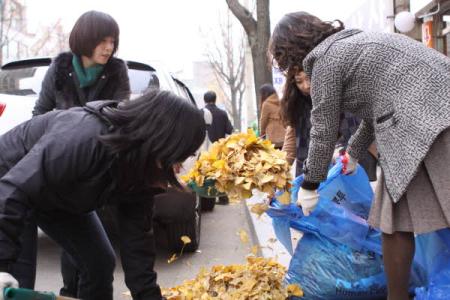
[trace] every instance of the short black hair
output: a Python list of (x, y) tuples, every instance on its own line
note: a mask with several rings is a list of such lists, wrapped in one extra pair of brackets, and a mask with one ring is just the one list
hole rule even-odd
[(79, 56), (91, 57), (95, 48), (107, 37), (112, 37), (114, 40), (114, 49), (112, 55), (117, 51), (119, 44), (119, 27), (116, 21), (108, 14), (101, 12), (92, 10), (84, 13), (79, 17), (71, 31), (69, 38), (69, 45), (72, 52)]
[(205, 103), (215, 103), (216, 101), (216, 93), (213, 91), (209, 91), (204, 94), (204, 99)]
[(116, 128), (113, 132), (100, 137), (100, 139), (118, 159), (117, 178), (123, 190), (148, 188), (155, 182), (167, 182), (176, 187), (181, 188), (173, 169), (174, 164), (183, 162), (190, 156), (194, 155), (203, 142), (206, 134), (206, 127), (202, 111), (197, 108), (186, 99), (180, 97), (171, 92), (152, 89), (137, 99), (127, 102), (115, 109), (108, 108), (104, 111), (105, 115)]
[(261, 86), (259, 90), (261, 97), (261, 103), (265, 101), (269, 96), (276, 93), (276, 91), (272, 84), (266, 83)]

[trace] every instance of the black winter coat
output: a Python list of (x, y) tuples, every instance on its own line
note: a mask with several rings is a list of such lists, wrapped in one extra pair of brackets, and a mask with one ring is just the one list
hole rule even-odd
[(214, 142), (226, 136), (226, 134), (232, 134), (233, 127), (228, 117), (227, 113), (223, 110), (219, 108), (214, 104), (208, 104), (204, 107), (211, 112), (212, 116), (212, 124), (207, 127), (207, 131), (210, 142)]
[(87, 88), (80, 88), (78, 80), (72, 64), (73, 53), (69, 52), (65, 52), (60, 54), (54, 59), (47, 72), (42, 83), (42, 87), (37, 101), (33, 110), (33, 116), (45, 113), (54, 109), (66, 109), (76, 106), (82, 106), (91, 101), (96, 100), (122, 100), (129, 99), (130, 95), (130, 86), (127, 68), (123, 61), (112, 56), (105, 65), (102, 73), (95, 84)]
[(62, 211), (78, 214), (93, 211), (108, 202), (118, 205), (118, 219), (122, 262), (127, 283), (135, 299), (155, 299), (155, 289), (159, 294), (159, 289), (156, 284), (156, 274), (153, 270), (155, 255), (154, 242), (151, 230), (152, 222), (153, 196), (162, 190), (153, 190), (132, 194), (119, 193), (114, 182), (114, 159), (97, 137), (108, 132), (109, 126), (97, 116), (80, 107), (67, 110), (56, 110), (36, 117), (14, 128), (0, 137), (0, 271), (8, 271), (9, 264), (17, 259), (20, 248), (18, 238), (21, 234), (25, 218), (29, 210), (34, 210), (35, 214)]

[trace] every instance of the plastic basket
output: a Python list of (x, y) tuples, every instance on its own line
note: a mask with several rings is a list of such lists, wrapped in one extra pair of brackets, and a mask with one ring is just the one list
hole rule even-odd
[(201, 197), (208, 198), (213, 198), (225, 196), (227, 195), (224, 193), (219, 192), (215, 187), (215, 180), (213, 179), (206, 179), (204, 182), (203, 186), (198, 186), (194, 181), (190, 181), (188, 184), (189, 187)]

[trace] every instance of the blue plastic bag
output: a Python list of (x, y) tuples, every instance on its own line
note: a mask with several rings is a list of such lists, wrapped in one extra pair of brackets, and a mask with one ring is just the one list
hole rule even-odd
[(290, 284), (296, 283), (300, 285), (304, 292), (304, 297), (298, 299), (306, 300), (311, 299), (317, 300), (322, 299), (378, 299), (387, 295), (385, 279), (381, 256), (373, 252), (365, 250), (361, 251), (354, 250), (349, 247), (342, 244), (336, 243), (326, 238), (307, 233), (302, 238), (298, 245), (292, 258), (290, 264), (286, 277), (286, 282)]
[(442, 300), (450, 298), (450, 229), (446, 228), (435, 232), (418, 235), (416, 238), (416, 251), (414, 261), (421, 266), (424, 271), (423, 276), (424, 283), (422, 287), (416, 288), (415, 292), (416, 294), (415, 300)]
[(290, 253), (292, 253), (292, 246), (290, 240), (290, 232), (282, 229), (286, 227), (286, 220), (289, 220), (291, 227), (300, 231), (319, 234), (339, 243), (344, 244), (358, 251), (363, 248), (381, 254), (381, 244), (379, 232), (370, 227), (366, 220), (373, 196), (373, 192), (363, 168), (359, 166), (355, 175), (347, 176), (342, 174), (342, 164), (339, 160), (336, 165), (329, 170), (327, 180), (321, 184), (318, 190), (320, 198), (317, 207), (308, 217), (304, 217), (302, 211), (295, 203), (298, 190), (303, 180), (303, 176), (299, 176), (294, 180), (291, 192), (291, 205), (281, 205), (277, 200), (273, 200), (267, 214), (273, 218), (273, 226), (278, 238)]
[[(286, 279), (287, 283), (297, 283), (303, 288), (305, 295), (304, 300), (311, 299), (362, 299), (366, 300), (383, 298), (387, 296), (386, 282), (381, 255), (381, 233), (367, 225), (367, 220), (372, 200), (373, 192), (363, 168), (359, 167), (355, 175), (347, 176), (342, 174), (342, 165), (339, 161), (329, 172), (327, 180), (319, 186), (319, 202), (316, 208), (308, 217), (304, 216), (301, 210), (296, 204), (296, 195), (304, 177), (296, 178), (293, 185), (291, 205), (283, 205), (275, 199), (267, 212), (272, 218), (275, 231), (278, 238), (292, 254), (292, 248), (289, 227), (302, 231), (304, 235), (298, 244), (290, 263)], [(425, 285), (423, 267), (414, 263), (410, 287), (413, 291), (415, 287)]]

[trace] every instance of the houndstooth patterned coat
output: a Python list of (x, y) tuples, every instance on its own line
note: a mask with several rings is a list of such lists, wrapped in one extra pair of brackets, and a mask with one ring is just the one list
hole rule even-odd
[(357, 30), (344, 30), (327, 38), (312, 50), (303, 61), (304, 68), (311, 80), (311, 86), (313, 107), (311, 119), (312, 124), (310, 149), (305, 172), (305, 184), (315, 185), (325, 179), (335, 144), (339, 125), (339, 116), (342, 110), (352, 112), (363, 120), (358, 130), (349, 141), (348, 153), (357, 159), (368, 147), (375, 140), (380, 156), (379, 161), (384, 173), (387, 188), (394, 202), (400, 199), (435, 139), (443, 130), (450, 127), (450, 59), (436, 51), (408, 37), (399, 34), (377, 33), (368, 33)]

